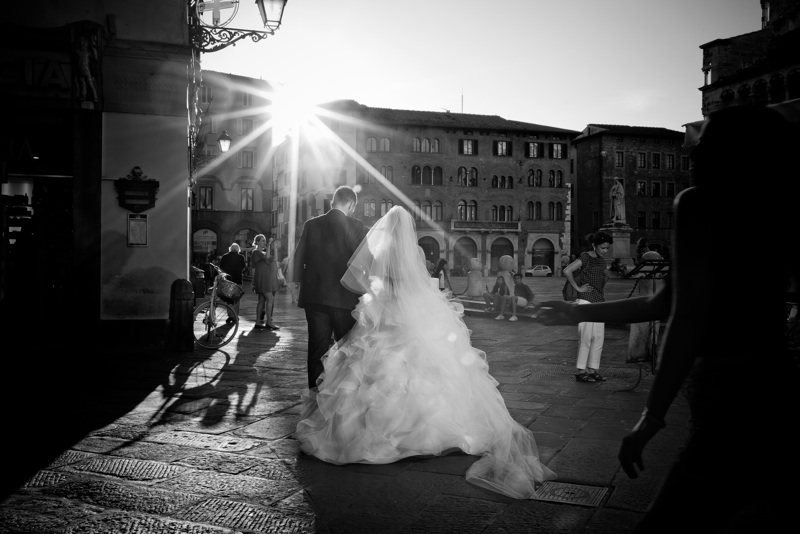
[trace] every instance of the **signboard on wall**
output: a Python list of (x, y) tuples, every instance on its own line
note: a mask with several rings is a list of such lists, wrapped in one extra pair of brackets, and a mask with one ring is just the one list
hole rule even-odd
[(208, 229), (194, 231), (193, 238), (193, 253), (204, 253), (206, 254), (217, 249), (217, 233)]

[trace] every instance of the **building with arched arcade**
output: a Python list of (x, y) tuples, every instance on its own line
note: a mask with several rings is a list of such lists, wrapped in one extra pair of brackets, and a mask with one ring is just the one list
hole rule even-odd
[[(542, 263), (557, 271), (562, 253), (570, 255), (570, 186), (572, 171), (571, 140), (579, 131), (509, 120), (498, 116), (372, 108), (353, 101), (337, 101), (324, 106), (326, 113), (320, 117), (326, 133), (304, 131), (282, 143), (273, 159), (273, 223), (279, 238), (292, 249), (304, 221), (328, 210), (333, 192), (340, 185), (353, 185), (360, 191), (357, 217), (370, 227), (394, 205), (405, 205), (417, 220), (418, 242), (430, 262), (445, 258), (455, 273), (466, 271), (472, 259), (476, 257), (486, 275), (496, 272), (500, 256), (511, 255), (520, 271)], [(296, 184), (296, 207), (293, 220), (290, 200)], [(298, 153), (296, 170), (292, 168), (292, 151)]]

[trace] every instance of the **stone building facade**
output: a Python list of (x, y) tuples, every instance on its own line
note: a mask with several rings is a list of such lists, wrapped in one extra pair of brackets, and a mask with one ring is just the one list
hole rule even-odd
[[(498, 271), (498, 259), (504, 255), (512, 256), (519, 271), (541, 263), (559, 269), (561, 254), (570, 254), (569, 231), (571, 164), (571, 139), (578, 131), (508, 120), (497, 116), (371, 108), (352, 101), (339, 101), (325, 106), (323, 131), (304, 131), (280, 146), (275, 156), (273, 218), (277, 233), (286, 247), (293, 249), (305, 221), (328, 210), (334, 189), (340, 185), (356, 186), (360, 193), (357, 217), (369, 226), (394, 205), (406, 205), (416, 217), (418, 241), (431, 264), (444, 257), (455, 274), (467, 272), (470, 260), (476, 257), (486, 275)], [(293, 150), (297, 155), (297, 172), (292, 172)]]
[[(204, 264), (208, 258), (224, 254), (232, 243), (249, 246), (258, 233), (269, 235), (271, 230), (271, 210), (272, 164), (267, 157), (271, 143), (271, 129), (267, 127), (269, 122), (270, 86), (263, 80), (204, 70), (198, 103), (204, 112), (202, 131), (198, 137), (198, 170), (192, 192), (191, 214), (192, 234), (192, 263)], [(231, 142), (229, 151), (222, 155), (218, 140), (226, 132)]]
[(704, 85), (699, 89), (702, 93), (702, 113), (704, 117), (715, 110), (729, 106), (745, 104), (773, 105), (800, 98), (800, 8), (800, 3), (795, 0), (760, 0), (762, 11), (762, 29), (742, 35), (714, 40), (700, 46), (703, 52)]
[(640, 238), (645, 237), (652, 247), (666, 257), (670, 257), (670, 234), (674, 224), (673, 202), (676, 195), (690, 185), (688, 150), (683, 147), (684, 133), (661, 128), (615, 125), (590, 124), (573, 140), (576, 166), (575, 198), (573, 202), (573, 242), (577, 251), (587, 249), (584, 237), (613, 222), (611, 190), (617, 178), (622, 183), (624, 191), (625, 221), (632, 230), (630, 237), (632, 252), (630, 258), (618, 258), (624, 262), (635, 256), (635, 243)]

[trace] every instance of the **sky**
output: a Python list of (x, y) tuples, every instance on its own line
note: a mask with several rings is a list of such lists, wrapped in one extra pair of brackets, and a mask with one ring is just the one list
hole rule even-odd
[[(247, 39), (225, 49), (201, 55), (202, 69), (259, 78), (282, 85), (316, 103), (349, 98), (369, 107), (498, 115), (507, 119), (580, 131), (590, 123), (661, 127), (683, 132), (683, 124), (701, 119), (702, 44), (759, 30), (761, 13), (759, 0), (404, 0), (288, 0), (280, 29), (257, 44)], [(243, 0), (230, 27), (254, 28), (261, 20), (253, 0)]]

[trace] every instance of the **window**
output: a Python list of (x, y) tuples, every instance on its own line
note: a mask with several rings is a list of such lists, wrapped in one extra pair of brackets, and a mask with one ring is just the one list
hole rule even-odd
[(529, 142), (525, 144), (526, 154), (524, 155), (528, 158), (538, 158), (542, 157), (541, 154), (541, 143), (537, 142)]
[(465, 201), (461, 200), (458, 203), (457, 207), (458, 213), (458, 220), (467, 220), (467, 206)]
[(652, 183), (652, 187), (651, 196), (654, 197), (661, 197), (661, 183), (659, 182), (654, 182)]
[(559, 203), (556, 203), (556, 220), (563, 220), (563, 205), (560, 201)]
[(560, 143), (552, 143), (550, 146), (550, 157), (553, 159), (566, 159), (566, 144)]
[(376, 204), (374, 200), (366, 200), (363, 202), (364, 210), (364, 218), (371, 217), (375, 217), (375, 212)]
[(470, 139), (463, 139), (459, 141), (459, 154), (464, 155), (478, 155), (478, 141)]
[(534, 218), (534, 203), (530, 201), (527, 204), (527, 220), (533, 220)]
[(443, 203), (440, 201), (436, 201), (433, 206), (433, 216), (432, 216), (435, 221), (442, 221), (444, 217), (443, 216)]
[(690, 168), (690, 161), (688, 156), (681, 156), (681, 170), (684, 171), (688, 171)]
[(376, 152), (377, 150), (377, 140), (371, 137), (367, 139), (366, 144), (366, 148), (367, 152)]
[(497, 175), (494, 175), (492, 179), (491, 186), (493, 188), (498, 188), (499, 186), (499, 179)]
[(440, 186), (444, 185), (443, 174), (442, 168), (437, 166), (433, 170), (433, 185), (437, 185)]
[(675, 196), (675, 183), (673, 182), (667, 182), (666, 185), (666, 196), (671, 198)]
[(549, 187), (555, 187), (555, 172), (554, 170), (550, 170), (549, 173)]
[(418, 201), (414, 201), (414, 207), (413, 212), (415, 220), (419, 220), (422, 218), (420, 217), (421, 211), (420, 202)]
[(477, 168), (474, 167), (470, 169), (470, 171), (469, 186), (473, 187), (477, 187), (478, 185), (478, 172)]
[(467, 220), (472, 221), (477, 220), (477, 201), (472, 201), (467, 204)]
[(239, 152), (240, 168), (247, 168), (251, 169), (256, 167), (256, 152), (252, 149), (245, 149)]
[(242, 188), (241, 193), (241, 211), (253, 211), (254, 197), (254, 190), (251, 188)]
[(381, 203), (380, 211), (380, 215), (383, 216), (392, 208), (393, 204), (392, 200), (382, 200)]
[(412, 175), (412, 179), (411, 184), (414, 185), (421, 185), (422, 183), (422, 172), (420, 167), (418, 166), (414, 166), (411, 173)]
[(204, 85), (200, 87), (199, 96), (199, 101), (202, 103), (207, 104), (211, 102), (213, 98), (213, 88), (208, 86)]
[(237, 130), (240, 135), (248, 135), (252, 133), (254, 123), (253, 119), (241, 119), (237, 121)]
[(535, 186), (540, 187), (542, 186), (542, 172), (541, 168), (536, 170), (535, 182)]
[(666, 169), (669, 170), (675, 170), (675, 155), (673, 154), (667, 154), (666, 157)]
[(468, 184), (467, 169), (464, 167), (459, 167), (457, 177), (457, 186), (467, 186)]
[(638, 211), (637, 222), (637, 227), (641, 229), (647, 228), (646, 227), (646, 212), (644, 211)]
[(494, 156), (512, 156), (512, 143), (509, 141), (494, 141)]
[(656, 211), (652, 213), (652, 228), (655, 229), (659, 229), (660, 227), (660, 212)]
[(248, 107), (252, 106), (253, 100), (253, 96), (251, 93), (243, 91), (244, 92), (240, 92), (241, 96), (240, 100), (243, 107)]
[[(389, 166), (388, 167), (384, 166), (385, 167), (381, 167), (381, 173), (388, 181), (393, 183), (393, 167)], [(347, 182), (342, 182), (342, 184), (346, 183)]]
[(422, 152), (426, 152), (426, 153), (431, 151), (430, 142), (431, 141), (427, 138), (426, 138), (422, 140), (421, 151)]
[(541, 220), (542, 218), (542, 206), (541, 202), (537, 201), (535, 204), (534, 211), (534, 219), (537, 220)]
[(511, 222), (513, 219), (513, 207), (511, 206), (506, 206), (505, 209), (505, 216), (504, 221)]
[(616, 161), (615, 165), (618, 169), (624, 167), (624, 152), (622, 151), (616, 151)]
[(553, 220), (555, 219), (555, 205), (553, 202), (549, 202), (551, 203), (548, 203), (548, 219)]
[(527, 175), (527, 185), (529, 186), (533, 186), (534, 184), (534, 179), (535, 173), (533, 169), (529, 169)]
[(422, 185), (432, 185), (432, 171), (431, 167), (427, 166), (425, 166), (422, 170)]
[(422, 206), (423, 218), (426, 219), (431, 219), (432, 217), (432, 205), (430, 201), (426, 201)]
[(651, 168), (654, 169), (660, 169), (661, 167), (661, 154), (659, 153), (652, 153), (651, 156)]
[(440, 151), (440, 144), (438, 139), (434, 138), (432, 141), (431, 148), (431, 152), (435, 153), (439, 153)]
[(491, 219), (494, 223), (494, 221), (498, 221), (498, 207), (494, 205), (493, 205), (491, 209)]
[(412, 151), (413, 152), (420, 152), (421, 150), (421, 142), (419, 138), (414, 138), (413, 142)]
[(391, 144), (389, 139), (385, 137), (380, 139), (380, 143), (379, 150), (381, 152), (390, 152), (391, 150)]
[(646, 183), (645, 181), (637, 181), (637, 196), (647, 196), (647, 192)]
[(638, 152), (640, 153), (637, 153), (637, 167), (640, 168), (646, 168), (646, 153), (642, 152)]
[(559, 187), (563, 187), (563, 173), (561, 170), (557, 170), (559, 171), (556, 171), (556, 181), (555, 186), (561, 188)]
[(198, 209), (203, 210), (213, 210), (213, 186), (201, 186), (199, 189), (199, 196)]

